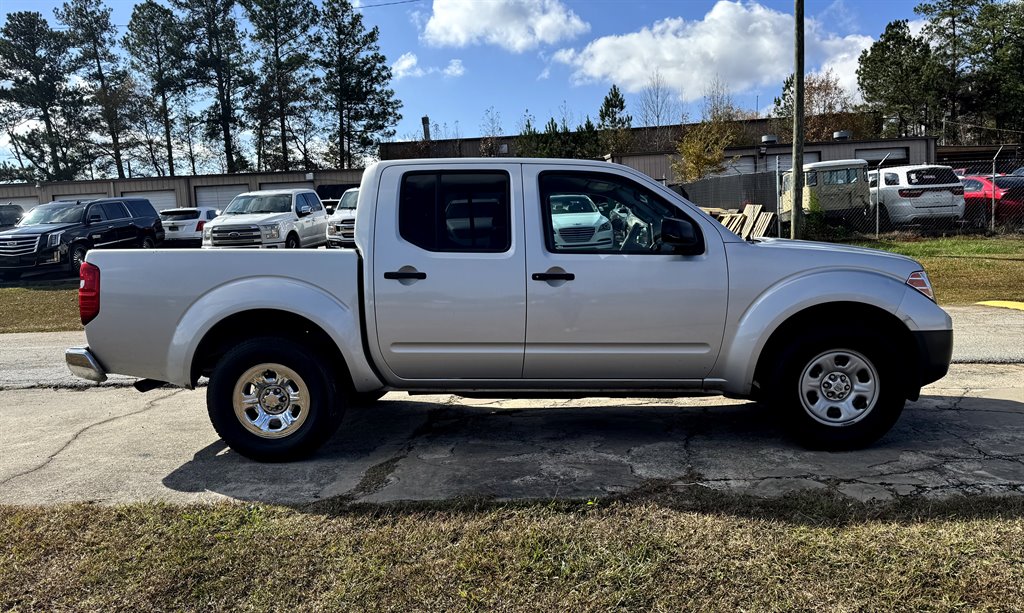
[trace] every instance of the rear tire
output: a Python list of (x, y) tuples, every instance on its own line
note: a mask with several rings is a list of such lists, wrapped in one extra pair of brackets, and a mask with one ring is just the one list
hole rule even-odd
[(141, 248), (146, 249), (150, 249), (155, 248), (156, 244), (154, 238), (149, 236), (145, 236), (141, 243)]
[(856, 449), (870, 445), (888, 432), (898, 419), (905, 405), (907, 391), (914, 382), (901, 380), (901, 376), (914, 376), (902, 366), (901, 356), (877, 338), (877, 332), (866, 328), (851, 327), (845, 330), (829, 331), (810, 331), (795, 338), (776, 358), (766, 386), (768, 400), (783, 416), (788, 432), (799, 442), (807, 448), (834, 451)]
[(295, 460), (310, 455), (336, 432), (345, 409), (335, 391), (334, 381), (322, 365), (324, 360), (304, 346), (289, 339), (277, 337), (260, 337), (240, 343), (223, 356), (212, 373), (207, 391), (207, 408), (212, 423), (219, 436), (235, 451), (251, 459), (262, 462), (279, 462)]

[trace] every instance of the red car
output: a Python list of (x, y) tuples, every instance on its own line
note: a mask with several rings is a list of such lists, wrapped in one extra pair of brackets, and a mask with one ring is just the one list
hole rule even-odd
[(990, 219), (993, 197), (993, 180), (995, 191), (995, 200), (996, 222), (1001, 224), (1024, 225), (1024, 176), (998, 175), (993, 178), (991, 175), (971, 175), (963, 177), (965, 205), (965, 219), (978, 223), (987, 225)]

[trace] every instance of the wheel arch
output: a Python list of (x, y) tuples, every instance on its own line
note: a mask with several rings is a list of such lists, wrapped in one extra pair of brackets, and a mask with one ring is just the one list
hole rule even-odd
[(221, 319), (207, 331), (193, 353), (190, 368), (190, 381), (193, 386), (200, 376), (209, 376), (222, 356), (239, 342), (253, 337), (253, 330), (263, 330), (269, 320), (274, 322), (273, 328), (266, 331), (266, 336), (279, 336), (293, 341), (316, 352), (321, 359), (326, 360), (341, 389), (350, 390), (354, 388), (347, 360), (330, 334), (320, 326), (302, 315), (274, 308), (257, 308), (234, 313)]
[(834, 324), (837, 319), (846, 322), (856, 322), (854, 327), (860, 328), (867, 327), (877, 330), (880, 336), (887, 339), (889, 345), (906, 356), (904, 363), (915, 370), (915, 377), (911, 380), (917, 381), (916, 372), (919, 363), (916, 357), (917, 347), (911, 332), (897, 316), (877, 306), (861, 302), (849, 301), (840, 301), (818, 304), (801, 310), (784, 320), (770, 335), (758, 355), (752, 381), (751, 394), (756, 398), (764, 387), (764, 380), (774, 363), (774, 359), (782, 353), (787, 345), (787, 340), (815, 326)]

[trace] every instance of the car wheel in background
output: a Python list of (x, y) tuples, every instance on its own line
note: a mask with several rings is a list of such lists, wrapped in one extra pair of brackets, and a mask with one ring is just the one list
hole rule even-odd
[(301, 247), (300, 241), (296, 235), (290, 233), (286, 240), (285, 248), (290, 249), (295, 249)]
[(88, 249), (83, 244), (77, 244), (72, 246), (69, 257), (71, 271), (77, 276), (80, 272), (81, 266), (85, 259)]
[(222, 439), (235, 451), (254, 460), (266, 462), (289, 461), (309, 455), (324, 443), (337, 429), (344, 411), (344, 405), (337, 402), (333, 381), (323, 366), (323, 361), (312, 351), (291, 339), (275, 337), (259, 337), (237, 345), (222, 357), (212, 373), (207, 391), (207, 408), (213, 426)]
[(844, 329), (833, 331), (811, 330), (796, 338), (779, 355), (767, 385), (769, 402), (781, 412), (790, 433), (801, 443), (810, 448), (836, 451), (861, 448), (870, 444), (888, 432), (899, 417), (905, 404), (906, 392), (915, 382), (910, 379), (917, 376), (892, 347), (886, 347), (871, 330), (840, 324)]
[(149, 236), (145, 236), (141, 244), (141, 248), (146, 249), (151, 249), (155, 247), (155, 240)]

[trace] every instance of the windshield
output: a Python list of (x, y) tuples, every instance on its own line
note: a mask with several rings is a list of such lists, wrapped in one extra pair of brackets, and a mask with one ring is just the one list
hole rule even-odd
[(291, 194), (277, 194), (275, 195), (240, 195), (235, 197), (224, 211), (225, 215), (236, 214), (286, 213), (291, 211)]
[(598, 212), (597, 206), (590, 198), (584, 195), (556, 195), (551, 197), (551, 208), (552, 214), (573, 214)]
[(33, 208), (18, 224), (18, 226), (28, 226), (46, 224), (82, 223), (85, 207), (71, 203), (66, 204), (55, 204), (43, 205)]
[(354, 190), (345, 192), (337, 205), (336, 209), (356, 209), (358, 196), (358, 190)]

